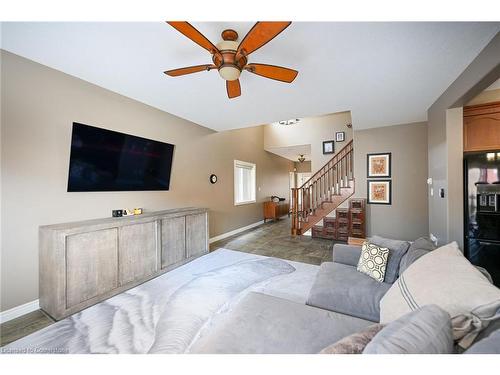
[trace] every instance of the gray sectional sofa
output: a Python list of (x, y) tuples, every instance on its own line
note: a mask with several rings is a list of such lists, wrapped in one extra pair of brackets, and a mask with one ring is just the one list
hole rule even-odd
[[(379, 302), (401, 273), (415, 261), (435, 248), (429, 240), (422, 238), (412, 242), (390, 240), (375, 236), (371, 238), (370, 242), (389, 248), (391, 252), (387, 267), (386, 282), (380, 283), (356, 270), (361, 247), (335, 244), (333, 248), (333, 262), (322, 263), (306, 305), (259, 293), (250, 293), (235, 306), (228, 318), (212, 327), (210, 334), (201, 336), (189, 350), (194, 353), (319, 353), (326, 347), (348, 336), (363, 330), (379, 321)], [(427, 305), (384, 326), (367, 346), (364, 353), (447, 353), (458, 352), (454, 346), (450, 315), (436, 305)], [(469, 348), (467, 353), (500, 353), (500, 322), (494, 322), (476, 339), (476, 343)]]

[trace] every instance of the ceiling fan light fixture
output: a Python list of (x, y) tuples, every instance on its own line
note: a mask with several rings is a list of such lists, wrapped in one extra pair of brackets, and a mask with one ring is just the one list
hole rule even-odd
[(257, 22), (245, 36), (242, 41), (238, 42), (238, 33), (232, 29), (226, 29), (221, 32), (222, 41), (215, 45), (187, 21), (167, 21), (167, 23), (188, 38), (209, 52), (212, 56), (212, 64), (195, 65), (177, 69), (168, 70), (164, 72), (167, 76), (175, 77), (205, 71), (218, 70), (219, 74), (226, 82), (226, 91), (229, 99), (235, 98), (241, 95), (241, 88), (239, 80), (240, 75), (243, 70), (267, 78), (287, 83), (291, 83), (296, 77), (298, 72), (292, 69), (274, 65), (253, 63), (248, 65), (248, 55), (265, 45), (289, 26), (292, 22), (264, 21)]
[(236, 66), (232, 65), (224, 65), (220, 68), (219, 69), (219, 73), (222, 78), (227, 81), (233, 81), (238, 79), (240, 75), (241, 72)]
[(235, 41), (228, 40), (224, 40), (216, 44), (216, 46), (219, 51), (232, 51), (236, 52), (238, 48), (239, 43)]

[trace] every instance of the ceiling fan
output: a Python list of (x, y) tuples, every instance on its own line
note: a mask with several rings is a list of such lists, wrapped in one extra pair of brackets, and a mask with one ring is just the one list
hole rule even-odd
[(238, 41), (238, 33), (231, 29), (224, 30), (221, 34), (223, 40), (215, 46), (202, 34), (188, 22), (166, 22), (184, 35), (202, 47), (209, 51), (212, 56), (213, 64), (198, 65), (165, 71), (164, 74), (174, 77), (204, 71), (217, 69), (220, 75), (226, 82), (226, 88), (229, 99), (241, 96), (241, 89), (239, 79), (240, 74), (244, 70), (268, 78), (288, 83), (292, 82), (299, 72), (295, 70), (279, 66), (264, 64), (248, 63), (247, 56), (263, 46), (279, 34), (292, 23), (290, 22), (257, 22), (239, 44)]

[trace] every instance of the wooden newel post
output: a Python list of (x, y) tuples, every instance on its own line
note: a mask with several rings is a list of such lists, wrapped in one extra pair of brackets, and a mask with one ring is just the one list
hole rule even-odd
[(292, 225), (291, 234), (293, 235), (297, 235), (298, 233), (299, 222), (298, 207), (298, 193), (299, 189), (297, 188), (292, 188)]

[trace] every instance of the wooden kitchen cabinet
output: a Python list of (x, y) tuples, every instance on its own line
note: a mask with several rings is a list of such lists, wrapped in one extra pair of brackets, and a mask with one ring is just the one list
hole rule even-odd
[(463, 139), (465, 152), (482, 151), (490, 151), (500, 150), (500, 102), (494, 102), (485, 104), (464, 107)]

